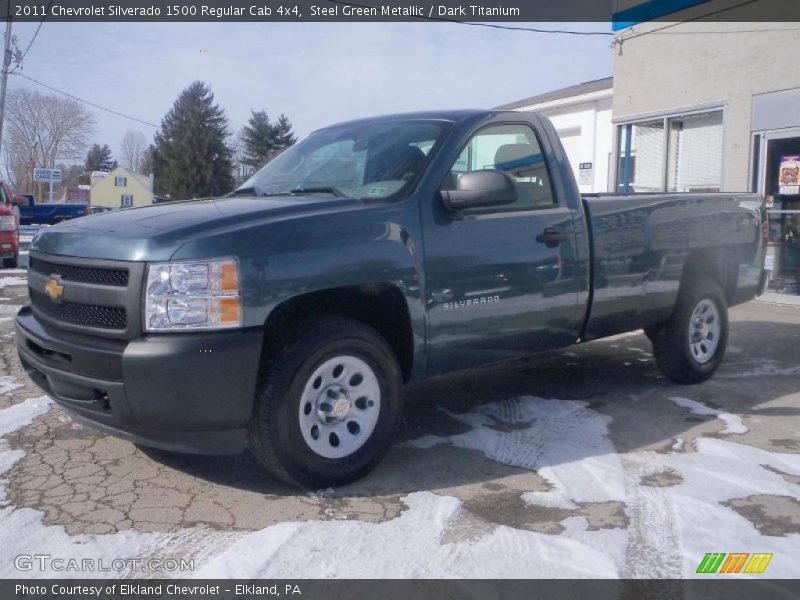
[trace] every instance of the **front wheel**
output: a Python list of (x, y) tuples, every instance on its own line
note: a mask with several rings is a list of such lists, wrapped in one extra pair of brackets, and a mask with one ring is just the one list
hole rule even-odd
[(276, 476), (290, 483), (312, 489), (345, 484), (361, 478), (377, 464), (389, 448), (401, 403), (402, 375), (394, 354), (384, 339), (372, 328), (358, 321), (333, 316), (309, 322), (276, 356), (264, 379), (250, 431), (250, 449), (258, 462)]
[(653, 336), (653, 345), (656, 362), (661, 371), (671, 380), (684, 384), (700, 383), (710, 378), (720, 365), (726, 349), (729, 328), (727, 306), (723, 292), (717, 284), (710, 280), (696, 279), (687, 283), (680, 293), (673, 315)]

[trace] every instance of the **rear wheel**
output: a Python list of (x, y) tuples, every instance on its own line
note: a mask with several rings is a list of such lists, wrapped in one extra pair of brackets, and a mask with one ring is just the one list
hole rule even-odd
[(330, 317), (309, 323), (280, 351), (266, 374), (250, 431), (250, 449), (258, 462), (276, 476), (290, 483), (312, 489), (345, 484), (364, 476), (379, 462), (389, 448), (401, 403), (402, 377), (397, 360), (385, 340), (373, 328), (354, 320)]
[(724, 356), (728, 335), (728, 320), (727, 305), (723, 292), (714, 281), (703, 279), (696, 279), (686, 283), (681, 291), (672, 318), (654, 333), (653, 340), (654, 353), (657, 365), (664, 374), (673, 381), (686, 384), (699, 383), (710, 378), (719, 366)]

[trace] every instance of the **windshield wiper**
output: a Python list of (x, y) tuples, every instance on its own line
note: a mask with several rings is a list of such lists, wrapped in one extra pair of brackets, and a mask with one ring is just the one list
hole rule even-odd
[(348, 196), (337, 188), (332, 186), (313, 186), (311, 187), (299, 187), (291, 190), (290, 193), (294, 195), (304, 194), (325, 193), (331, 194), (337, 197), (346, 197)]
[(228, 194), (228, 196), (245, 195), (252, 195), (256, 196), (263, 195), (256, 187), (253, 186), (249, 187), (239, 188), (234, 190)]

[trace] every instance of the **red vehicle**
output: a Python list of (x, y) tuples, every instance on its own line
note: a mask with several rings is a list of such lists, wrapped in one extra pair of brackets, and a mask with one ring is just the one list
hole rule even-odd
[(19, 254), (19, 210), (17, 207), (18, 201), (12, 194), (5, 182), (0, 182), (0, 259), (2, 259), (2, 267), (7, 268), (13, 268), (17, 267)]

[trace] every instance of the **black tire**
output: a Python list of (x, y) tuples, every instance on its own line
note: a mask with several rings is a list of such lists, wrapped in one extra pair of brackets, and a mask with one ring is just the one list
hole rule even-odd
[(651, 342), (654, 342), (657, 336), (658, 336), (664, 325), (663, 324), (659, 324), (644, 328), (643, 330), (645, 334)]
[(19, 254), (15, 253), (14, 257), (3, 259), (3, 268), (17, 268), (18, 264)]
[[(660, 370), (671, 380), (683, 384), (694, 384), (702, 382), (710, 378), (718, 368), (724, 356), (728, 337), (728, 316), (726, 299), (718, 284), (711, 280), (696, 278), (683, 285), (672, 317), (654, 334), (653, 345), (656, 363)], [(697, 331), (697, 337), (690, 337), (690, 328), (693, 322), (701, 323), (706, 318), (712, 318), (706, 329)], [(711, 328), (711, 322), (718, 320), (718, 331), (712, 332), (717, 346), (712, 346), (704, 337)], [(705, 307), (707, 316), (696, 315), (697, 319), (693, 319), (696, 309), (701, 310)], [(709, 303), (713, 304), (716, 309), (715, 316)]]
[[(391, 443), (396, 422), (401, 411), (403, 378), (396, 357), (387, 343), (374, 329), (359, 321), (337, 317), (324, 317), (307, 322), (277, 353), (263, 378), (249, 435), (250, 450), (258, 462), (275, 476), (289, 483), (308, 489), (315, 489), (346, 484), (364, 476), (383, 458)], [(303, 393), (317, 393), (310, 386), (315, 386), (319, 377), (312, 378), (316, 371), (340, 357), (354, 357), (372, 370), (368, 377), (380, 389), (380, 396), (370, 405), (378, 414), (370, 413), (374, 428), (363, 440), (341, 443), (344, 451), (346, 443), (363, 444), (347, 456), (333, 458), (322, 456), (307, 441), (301, 427), (309, 428), (310, 420), (301, 425), (301, 401), (305, 412), (309, 403)], [(357, 402), (351, 399), (341, 401), (349, 406), (348, 412), (336, 424), (346, 421), (350, 410), (356, 419)], [(326, 422), (320, 420), (322, 436), (329, 435)], [(351, 388), (347, 388), (345, 396), (356, 395)], [(315, 409), (309, 419), (321, 418)]]

